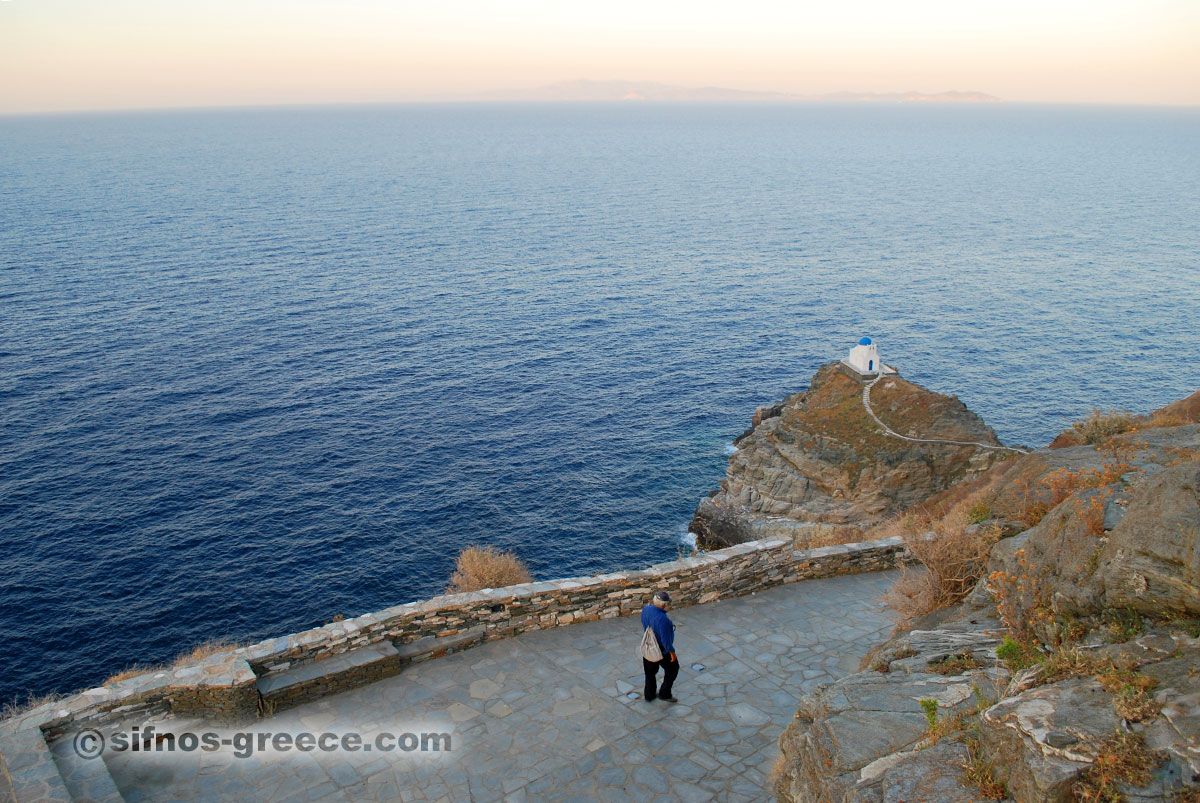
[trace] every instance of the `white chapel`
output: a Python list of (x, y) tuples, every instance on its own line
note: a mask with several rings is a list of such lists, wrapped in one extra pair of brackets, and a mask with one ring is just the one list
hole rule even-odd
[(850, 351), (848, 357), (842, 362), (861, 375), (896, 374), (895, 368), (884, 365), (880, 359), (877, 346), (870, 337), (863, 336), (859, 341)]

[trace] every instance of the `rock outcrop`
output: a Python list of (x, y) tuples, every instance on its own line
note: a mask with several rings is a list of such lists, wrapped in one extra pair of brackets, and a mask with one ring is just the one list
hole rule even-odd
[[(780, 800), (798, 802), (912, 800), (921, 798), (908, 796), (915, 785), (940, 790), (928, 800), (979, 800), (984, 799), (960, 782), (964, 746), (947, 741), (929, 754), (928, 715), (921, 701), (936, 701), (937, 716), (952, 717), (974, 710), (984, 689), (1004, 688), (1010, 673), (996, 662), (995, 647), (1001, 642), (988, 631), (999, 628), (998, 620), (972, 616), (931, 631), (914, 631), (886, 646), (872, 661), (872, 669), (835, 682), (802, 702), (795, 719), (780, 738), (784, 770), (777, 779), (776, 792)], [(976, 666), (948, 672), (940, 670), (945, 658), (968, 655)]]
[(1168, 468), (1150, 479), (1130, 503), (1124, 516), (1111, 532), (1099, 556), (1098, 586), (1103, 590), (1105, 605), (1117, 607), (1130, 607), (1152, 616), (1166, 612), (1184, 616), (1200, 616), (1200, 516), (1200, 461)]
[(1012, 799), (1021, 803), (1080, 799), (1175, 800), (1186, 788), (1191, 800), (1200, 798), (1200, 498), (1200, 425), (1178, 423), (1190, 407), (1176, 404), (1170, 417), (1144, 418), (1141, 430), (1117, 437), (1100, 446), (1070, 446), (1038, 452), (996, 469), (1000, 482), (992, 484), (991, 514), (1006, 521), (1050, 507), (1035, 525), (1000, 541), (991, 552), (990, 572), (962, 604), (930, 615), (876, 650), (865, 662), (870, 668), (819, 690), (800, 704), (794, 721), (780, 737), (781, 758), (774, 789), (779, 801), (864, 801)]
[[(1073, 492), (1030, 529), (999, 543), (993, 550), (988, 569), (1014, 578), (1028, 576), (1034, 581), (1009, 590), (1009, 604), (1018, 615), (1042, 605), (1055, 615), (1088, 616), (1107, 608), (1132, 608), (1149, 615), (1200, 616), (1200, 466), (1200, 426), (1185, 425), (1146, 430), (1118, 438), (1130, 447), (1114, 469), (1114, 458), (1091, 447), (1072, 447), (1025, 459), (1045, 476), (1054, 471), (1059, 479), (1090, 474), (1114, 482)], [(1011, 473), (1019, 475), (1026, 466), (1015, 466)]]
[[(885, 434), (866, 412), (861, 401), (864, 382), (835, 362), (819, 368), (807, 391), (790, 396), (778, 404), (761, 408), (754, 414), (753, 427), (738, 438), (721, 488), (699, 503), (690, 529), (704, 546), (717, 547), (759, 538), (791, 535), (814, 524), (849, 526), (864, 530), (964, 480), (977, 476), (1005, 456), (1002, 450), (907, 441)], [(993, 431), (955, 397), (942, 396), (896, 376), (880, 380), (871, 391), (872, 406), (879, 418), (900, 435), (1000, 445)]]

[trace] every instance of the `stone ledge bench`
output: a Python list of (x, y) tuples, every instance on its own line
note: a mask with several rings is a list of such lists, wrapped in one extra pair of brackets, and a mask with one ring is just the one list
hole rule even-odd
[(286, 708), (370, 683), (398, 674), (404, 665), (437, 657), (464, 649), (484, 640), (486, 633), (482, 627), (443, 637), (428, 636), (397, 646), (391, 641), (384, 641), (332, 656), (301, 662), (259, 677), (256, 683), (258, 691), (264, 701), (278, 708)]
[(364, 685), (397, 674), (402, 664), (401, 655), (389, 640), (354, 650), (320, 659), (304, 662), (259, 678), (256, 682), (259, 694), (266, 703), (285, 708), (314, 700), (330, 694)]
[(437, 637), (433, 636), (427, 636), (396, 646), (405, 664), (438, 657), (456, 652), (484, 641), (486, 637), (486, 627), (476, 627), (453, 635)]

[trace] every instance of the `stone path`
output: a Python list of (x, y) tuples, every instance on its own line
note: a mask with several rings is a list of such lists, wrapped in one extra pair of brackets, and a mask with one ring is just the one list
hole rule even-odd
[(1014, 452), (1020, 454), (1029, 454), (1028, 450), (1014, 447), (1000, 446), (976, 442), (961, 441), (944, 439), (910, 437), (899, 434), (886, 425), (874, 412), (870, 402), (870, 392), (874, 385), (887, 375), (880, 373), (876, 378), (867, 384), (862, 391), (862, 402), (865, 410), (868, 414), (882, 429), (886, 434), (909, 442), (930, 443), (940, 443), (952, 445), (972, 446), (990, 450)]
[(396, 677), (283, 712), (254, 724), (253, 731), (359, 732), (370, 742), (379, 732), (448, 732), (452, 738), (450, 752), (292, 752), (238, 759), (230, 751), (178, 754), (106, 753), (104, 758), (125, 802), (183, 800), (620, 801), (761, 801), (770, 799), (767, 777), (778, 756), (776, 739), (794, 715), (799, 698), (818, 686), (855, 671), (862, 656), (891, 631), (891, 620), (877, 599), (896, 578), (891, 571), (798, 582), (745, 597), (672, 611), (682, 670), (675, 689), (677, 704), (641, 701), (642, 673), (636, 651), (641, 629), (633, 618), (610, 619), (520, 635), (408, 667)]

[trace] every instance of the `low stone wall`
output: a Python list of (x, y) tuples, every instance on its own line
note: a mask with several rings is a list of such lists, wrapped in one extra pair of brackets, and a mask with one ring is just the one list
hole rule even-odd
[(443, 595), (426, 601), (411, 603), (245, 647), (245, 658), (260, 677), (286, 670), (297, 661), (317, 660), (388, 639), (399, 646), (425, 638), (449, 638), (479, 627), (487, 640), (573, 623), (620, 616), (640, 611), (654, 591), (664, 588), (671, 593), (673, 607), (705, 603), (805, 579), (893, 568), (904, 548), (901, 538), (796, 551), (789, 540), (775, 539), (751, 542), (639, 570), (522, 584), (477, 592)]
[(362, 682), (354, 663), (329, 659), (386, 642), (396, 647), (402, 664), (434, 657), (481, 642), (558, 626), (637, 613), (655, 590), (669, 589), (674, 607), (705, 603), (807, 579), (895, 568), (906, 556), (901, 538), (890, 539), (797, 551), (789, 538), (753, 541), (640, 570), (530, 583), (469, 593), (444, 595), (383, 610), (214, 655), (192, 663), (137, 676), (35, 709), (20, 718), (25, 725), (37, 725), (50, 738), (87, 722), (88, 726), (146, 704), (168, 704), (173, 712), (227, 721), (254, 717), (261, 688), (277, 683), (284, 672), (313, 674), (311, 665), (329, 661), (329, 671), (320, 683), (328, 694)]

